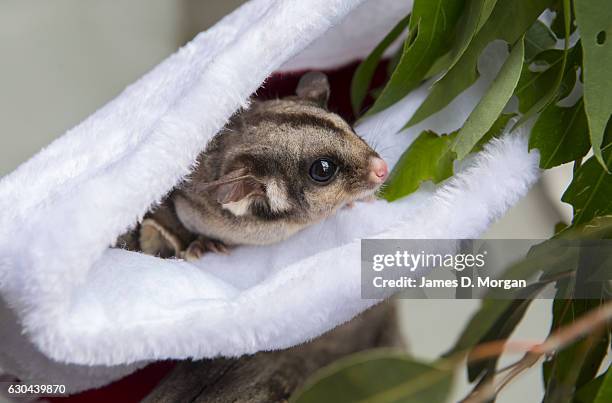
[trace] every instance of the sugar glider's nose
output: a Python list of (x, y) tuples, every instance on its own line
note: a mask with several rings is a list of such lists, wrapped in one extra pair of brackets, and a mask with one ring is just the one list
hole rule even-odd
[(388, 167), (385, 161), (380, 158), (376, 157), (370, 157), (370, 172), (368, 178), (372, 183), (379, 184), (383, 183), (386, 179), (388, 175)]

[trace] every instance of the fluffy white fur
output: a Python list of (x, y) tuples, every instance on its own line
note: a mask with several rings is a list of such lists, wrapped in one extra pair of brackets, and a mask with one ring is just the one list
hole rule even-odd
[[(360, 298), (360, 239), (370, 237), (395, 238), (474, 238), (521, 197), (538, 177), (537, 155), (528, 153), (525, 138), (514, 134), (494, 142), (460, 167), (457, 175), (439, 187), (429, 186), (396, 203), (362, 203), (281, 243), (265, 247), (241, 247), (228, 256), (207, 255), (196, 265), (107, 247), (184, 176), (202, 148), (268, 76), (362, 2), (353, 0), (252, 0), (195, 39), (113, 100), (0, 182), (0, 292), (6, 305), (0, 305), (0, 366), (22, 378), (67, 383), (74, 390), (101, 385), (134, 370), (150, 359), (231, 356), (287, 347), (304, 342), (348, 320), (378, 301)], [(422, 127), (459, 127), (492, 77), (489, 73), (442, 112), (408, 132), (396, 134), (427, 93), (426, 85), (393, 107), (363, 123), (356, 129), (393, 164)], [(384, 15), (376, 29), (380, 38), (407, 10), (399, 11), (403, 0), (368, 0), (349, 24), (358, 39), (363, 26), (372, 29), (368, 15)], [(484, 71), (494, 72), (505, 49), (497, 47)], [(316, 63), (304, 63), (296, 59), (291, 68), (318, 67)], [(363, 57), (372, 47), (355, 50), (353, 57)], [(326, 49), (324, 42), (318, 41), (311, 48)], [(347, 61), (344, 53), (336, 62)], [(351, 32), (342, 32), (348, 42)]]

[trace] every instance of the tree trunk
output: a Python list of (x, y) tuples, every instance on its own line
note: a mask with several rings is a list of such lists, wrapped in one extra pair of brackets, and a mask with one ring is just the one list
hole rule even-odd
[(285, 350), (259, 353), (235, 359), (219, 359), (181, 362), (156, 388), (144, 401), (148, 403), (185, 402), (285, 402), (297, 388), (316, 370), (348, 354), (376, 347), (398, 347), (402, 346), (393, 302), (383, 302), (347, 323), (310, 342)]

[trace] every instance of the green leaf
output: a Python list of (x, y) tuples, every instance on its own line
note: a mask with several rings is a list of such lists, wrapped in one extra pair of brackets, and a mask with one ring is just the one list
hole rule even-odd
[[(513, 300), (507, 308), (495, 321), (487, 332), (476, 344), (481, 344), (492, 341), (508, 339), (518, 324), (522, 319), (527, 309), (531, 303), (532, 299), (523, 299), (519, 300)], [(473, 382), (482, 375), (486, 377), (494, 373), (499, 357), (495, 357), (490, 359), (471, 362), (468, 354), (468, 381)]]
[(609, 403), (612, 399), (612, 371), (608, 370), (599, 389), (595, 399), (593, 403)]
[[(403, 48), (401, 45), (394, 53), (390, 58), (387, 67), (386, 71), (387, 75), (387, 80), (393, 73), (393, 72), (399, 63), (400, 60), (403, 53)], [(408, 39), (406, 40), (410, 40), (410, 34)], [(383, 88), (381, 86), (381, 93)]]
[(570, 239), (586, 239), (591, 240), (608, 239), (612, 239), (612, 215), (604, 215), (602, 216), (598, 216), (584, 223), (568, 226), (559, 231), (553, 238)]
[(537, 20), (528, 30), (525, 36), (525, 60), (528, 61), (532, 60), (535, 56), (545, 50), (553, 48), (556, 43), (556, 37), (549, 28), (545, 24), (538, 20)]
[[(453, 163), (456, 158), (456, 154), (450, 150), (450, 145), (456, 136), (457, 132), (439, 136), (435, 133), (430, 131), (423, 131), (404, 153), (394, 168), (380, 195), (391, 202), (415, 192), (423, 182), (428, 181), (439, 183), (453, 174)], [(516, 114), (501, 114), (491, 127), (482, 137), (470, 152), (478, 152), (482, 150), (485, 144), (493, 138), (497, 138), (503, 133), (509, 121)]]
[[(612, 214), (612, 175), (606, 172), (593, 156), (583, 164), (580, 167), (576, 172), (573, 180), (563, 195), (561, 200), (572, 205), (574, 209), (573, 225), (582, 224), (598, 216), (600, 216)], [(612, 168), (612, 144), (608, 144), (602, 151), (602, 155), (606, 162), (608, 169)]]
[[(567, 96), (574, 87), (576, 79), (576, 70), (580, 67), (581, 59), (581, 50), (580, 46), (576, 46), (569, 51), (564, 71), (562, 70), (565, 51), (553, 49), (545, 51), (537, 55), (532, 64), (538, 69), (534, 71), (531, 69), (531, 65), (525, 65), (522, 71), (515, 93), (519, 100), (519, 111), (527, 116), (523, 118), (524, 121), (535, 113), (541, 105), (547, 104), (542, 99), (550, 103), (557, 99), (561, 99)], [(558, 82), (560, 76), (563, 78)]]
[(515, 43), (534, 22), (544, 9), (550, 4), (551, 0), (506, 0), (497, 2), (490, 16), (472, 40), (468, 47), (454, 66), (438, 81), (433, 85), (430, 94), (408, 122), (407, 126), (415, 125), (446, 106), (458, 95), (473, 84), (478, 79), (477, 63), (480, 54), (489, 43), (497, 39), (502, 39), (509, 43)]
[(559, 95), (558, 93), (564, 78), (569, 54), (569, 46), (570, 4), (569, 0), (563, 0), (564, 10), (564, 20), (565, 34), (564, 49), (562, 55), (561, 64), (558, 68), (551, 86), (545, 91), (543, 95), (537, 97), (537, 101), (534, 102), (529, 109), (524, 112), (523, 115), (515, 125), (514, 129), (526, 122), (534, 115), (542, 110), (551, 103), (556, 101)]
[(540, 167), (547, 169), (578, 159), (586, 155), (590, 148), (587, 123), (584, 111), (584, 104), (581, 98), (574, 106), (567, 108), (554, 105), (549, 105), (538, 118), (531, 132), (529, 143), (529, 149), (537, 148), (540, 152)]
[(459, 32), (456, 36), (457, 40), (453, 46), (449, 57), (453, 57), (448, 68), (452, 69), (467, 49), (473, 38), (482, 27), (491, 14), (495, 5), (498, 0), (468, 0), (466, 9), (459, 22)]
[[(503, 273), (502, 278), (509, 279), (527, 279), (540, 272), (542, 273), (540, 281), (550, 281), (551, 277), (557, 274), (575, 270), (577, 265), (578, 255), (578, 248), (567, 248), (564, 244), (552, 240), (548, 240), (531, 247), (526, 257), (522, 260), (512, 265)], [(488, 292), (494, 297), (497, 290), (493, 289)]]
[(606, 375), (607, 372), (590, 381), (577, 391), (574, 397), (573, 403), (593, 403)]
[(509, 113), (505, 114), (501, 114), (493, 124), (489, 130), (481, 138), (470, 152), (477, 152), (483, 149), (485, 144), (489, 142), (491, 139), (500, 137), (504, 133), (509, 121), (517, 115), (514, 113)]
[(374, 350), (366, 352), (354, 354), (339, 360), (316, 373), (289, 401), (296, 403), (316, 403), (371, 402), (382, 403), (386, 402), (425, 403), (446, 401), (452, 385), (452, 370), (437, 367), (414, 360), (401, 353), (395, 353), (387, 351)]
[(409, 14), (396, 24), (393, 28), (368, 56), (357, 68), (353, 76), (351, 84), (351, 103), (356, 116), (359, 114), (361, 106), (366, 96), (371, 83), (372, 78), (379, 63), (381, 58), (388, 47), (398, 38), (408, 25), (410, 18)]
[(535, 72), (527, 63), (523, 69), (515, 93), (517, 95), (519, 103), (519, 111), (524, 114), (532, 108), (539, 101), (543, 94), (548, 93), (554, 86), (562, 66), (563, 54), (563, 50), (548, 50), (536, 56), (536, 60), (533, 64), (536, 68)]
[(472, 348), (482, 340), (497, 321), (508, 309), (511, 305), (513, 301), (509, 299), (482, 299), (480, 308), (472, 317), (466, 326), (451, 350), (444, 355), (446, 356)]
[[(556, 14), (551, 24), (551, 29), (558, 38), (564, 38), (565, 34), (564, 20), (563, 9), (563, 0), (559, 0), (550, 8)], [(573, 10), (572, 6), (570, 9), (570, 21), (572, 21), (572, 24), (570, 24), (570, 34), (574, 32), (576, 27), (574, 19)]]
[(458, 62), (463, 54), (467, 49), (473, 38), (482, 27), (489, 17), (497, 1), (498, 0), (466, 0), (466, 5), (457, 26), (457, 34), (453, 36), (455, 39), (451, 48), (447, 53), (436, 60), (424, 78), (428, 79), (445, 70), (449, 70)]
[(580, 33), (583, 52), (584, 99), (593, 152), (602, 167), (607, 171), (610, 167), (606, 165), (602, 151), (602, 145), (605, 129), (612, 112), (612, 72), (610, 68), (612, 64), (612, 9), (608, 0), (576, 0), (574, 4), (577, 24)]
[(568, 226), (569, 225), (562, 221), (560, 221), (556, 223), (554, 227), (554, 233), (556, 234), (566, 229)]
[(453, 165), (454, 155), (448, 152), (450, 143), (455, 134), (439, 136), (431, 131), (423, 131), (403, 154), (391, 173), (381, 196), (390, 201), (396, 200), (417, 190), (422, 182), (430, 180), (437, 183), (453, 175)]
[[(575, 342), (554, 354), (553, 358), (543, 364), (543, 371), (546, 384), (545, 402), (569, 401), (574, 394), (576, 390), (587, 384), (590, 380), (594, 378), (602, 361), (606, 355), (609, 339), (607, 334), (603, 337), (586, 337)], [(562, 299), (558, 294), (553, 303), (553, 322), (551, 328), (551, 332), (573, 323), (576, 319), (599, 306), (601, 302), (597, 300), (582, 300)]]
[(463, 0), (415, 0), (409, 27), (410, 32), (416, 32), (416, 36), (411, 43), (406, 42), (402, 56), (395, 70), (380, 96), (366, 115), (370, 115), (385, 109), (401, 99), (420, 84), (436, 60), (448, 51), (456, 23), (460, 16), (463, 4)]
[(493, 125), (511, 97), (515, 89), (518, 82), (523, 64), (524, 50), (524, 42), (521, 38), (514, 46), (511, 52), (494, 81), (467, 119), (464, 125), (460, 130), (451, 148), (457, 153), (457, 158), (461, 160), (467, 155), (484, 135)]

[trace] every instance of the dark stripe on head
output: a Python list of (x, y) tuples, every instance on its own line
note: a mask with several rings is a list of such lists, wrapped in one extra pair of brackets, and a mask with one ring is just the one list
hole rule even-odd
[(278, 125), (290, 125), (294, 127), (298, 127), (307, 126), (319, 128), (322, 127), (330, 131), (334, 131), (340, 133), (346, 133), (347, 130), (338, 126), (333, 120), (320, 116), (303, 112), (297, 113), (287, 113), (279, 112), (277, 113), (264, 113), (253, 116), (249, 123), (257, 125), (263, 122), (269, 122)]

